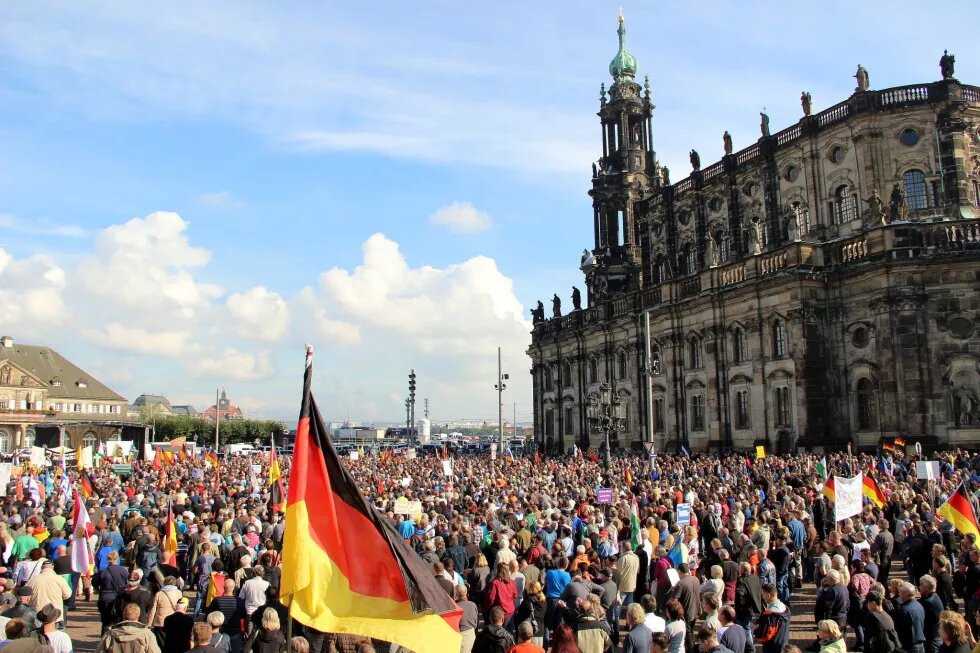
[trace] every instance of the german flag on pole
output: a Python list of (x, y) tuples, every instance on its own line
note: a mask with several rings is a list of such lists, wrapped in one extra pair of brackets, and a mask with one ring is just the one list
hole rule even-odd
[(273, 438), (273, 444), (270, 450), (270, 456), (271, 460), (270, 464), (268, 484), (269, 490), (269, 505), (270, 511), (282, 511), (284, 502), (285, 493), (280, 469), (275, 446)]
[(294, 619), (319, 631), (353, 634), (392, 642), (418, 653), (458, 653), (460, 647), (459, 622), (462, 612), (438, 584), (431, 571), (388, 522), (369, 505), (338, 458), (311, 393), (312, 371), (312, 348), (307, 347), (302, 406), (294, 448), (286, 510), (281, 589), (281, 599)]
[(863, 480), (862, 493), (866, 497), (879, 508), (883, 508), (886, 499), (884, 495), (873, 478), (869, 473), (865, 473)]
[(94, 486), (86, 470), (82, 469), (79, 474), (79, 484), (82, 497), (86, 500), (90, 498), (94, 493)]
[(834, 476), (829, 476), (824, 483), (822, 494), (830, 500), (835, 501), (836, 499), (834, 480)]
[(175, 554), (177, 549), (177, 533), (175, 519), (173, 511), (172, 502), (168, 508), (168, 513), (162, 545), (162, 550)]
[(980, 528), (970, 499), (961, 483), (954, 493), (950, 496), (944, 504), (937, 509), (937, 513), (946, 519), (962, 534), (973, 534), (978, 542), (980, 539)]

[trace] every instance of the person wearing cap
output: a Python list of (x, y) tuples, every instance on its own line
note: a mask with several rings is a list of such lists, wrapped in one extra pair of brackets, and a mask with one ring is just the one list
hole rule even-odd
[[(184, 597), (180, 597), (176, 602), (175, 611), (163, 620), (163, 640), (162, 653), (184, 653), (190, 648), (191, 634), (194, 624), (194, 617), (187, 614), (188, 600)], [(210, 640), (210, 627), (208, 627), (208, 640)]]
[(37, 611), (31, 606), (31, 599), (33, 594), (32, 589), (26, 586), (16, 588), (14, 593), (17, 601), (14, 605), (3, 612), (1, 616), (10, 619), (20, 619), (27, 625), (29, 629), (34, 629), (37, 625)]
[(41, 633), (48, 643), (52, 648), (54, 653), (72, 653), (73, 648), (72, 641), (69, 635), (58, 627), (62, 617), (62, 612), (50, 604), (46, 604), (38, 613), (37, 618), (41, 628)]
[(117, 598), (117, 610), (121, 610), (122, 607), (129, 604), (135, 604), (141, 609), (137, 620), (143, 623), (147, 623), (150, 609), (153, 602), (153, 596), (150, 591), (142, 587), (141, 583), (143, 578), (141, 570), (135, 569), (130, 574), (125, 588), (119, 594)]
[(32, 591), (31, 605), (37, 610), (48, 604), (52, 605), (61, 615), (65, 614), (64, 602), (71, 597), (71, 589), (65, 580), (54, 572), (52, 560), (44, 559), (41, 572), (26, 584)]

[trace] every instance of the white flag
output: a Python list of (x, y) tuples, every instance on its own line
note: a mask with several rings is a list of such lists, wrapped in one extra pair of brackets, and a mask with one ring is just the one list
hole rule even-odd
[(862, 510), (863, 484), (863, 473), (859, 473), (850, 478), (834, 476), (835, 508), (835, 520), (838, 521), (861, 514)]

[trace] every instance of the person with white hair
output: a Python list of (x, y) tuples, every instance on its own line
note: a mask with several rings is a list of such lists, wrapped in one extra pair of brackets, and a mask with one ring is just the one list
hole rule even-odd
[(832, 568), (826, 574), (821, 587), (817, 595), (814, 611), (815, 620), (819, 621), (829, 619), (837, 623), (842, 630), (846, 625), (847, 614), (849, 609), (849, 596), (846, 586), (842, 584), (839, 572)]
[(510, 565), (511, 562), (516, 560), (516, 554), (510, 547), (510, 540), (505, 536), (501, 536), (498, 541), (499, 550), (498, 550), (496, 558), (496, 563), (503, 563)]
[(909, 653), (925, 653), (926, 636), (924, 627), (925, 623), (925, 613), (923, 607), (915, 598), (916, 591), (915, 586), (908, 582), (900, 582), (898, 586), (898, 599), (892, 615), (902, 648)]

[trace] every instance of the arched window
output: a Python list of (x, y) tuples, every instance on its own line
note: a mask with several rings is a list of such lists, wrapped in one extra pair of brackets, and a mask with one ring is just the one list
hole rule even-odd
[(732, 358), (734, 363), (739, 364), (747, 361), (747, 345), (744, 331), (740, 328), (736, 328), (732, 336)]
[(928, 198), (927, 187), (924, 173), (919, 170), (911, 170), (904, 173), (903, 178), (903, 183), (906, 196), (906, 200), (909, 210), (915, 210), (928, 208)]
[(23, 440), (23, 448), (30, 448), (34, 446), (36, 434), (35, 430), (32, 428), (28, 428), (25, 432)]
[(856, 389), (857, 405), (857, 422), (858, 430), (870, 430), (875, 428), (875, 414), (874, 389), (872, 381), (867, 378), (863, 378), (858, 381)]
[(542, 372), (544, 389), (547, 390), (553, 390), (553, 378), (552, 373), (550, 367), (546, 366)]
[(837, 188), (835, 192), (834, 207), (834, 219), (836, 224), (844, 224), (856, 218), (857, 214), (856, 198), (851, 191), (849, 185), (845, 184)]
[(790, 426), (791, 417), (790, 402), (790, 394), (789, 387), (779, 387), (774, 389), (775, 417), (775, 424), (777, 427), (786, 426)]
[(689, 366), (693, 369), (699, 369), (703, 367), (703, 353), (700, 338), (694, 337), (689, 340)]
[(719, 230), (715, 234), (714, 238), (719, 250), (719, 258), (722, 263), (726, 262), (732, 258), (731, 247), (731, 241), (727, 236), (724, 231)]
[(598, 382), (598, 364), (596, 358), (590, 358), (588, 365), (588, 375), (589, 383), (593, 384)]
[(749, 408), (749, 390), (740, 390), (735, 393), (735, 428), (739, 430), (745, 430), (750, 428), (751, 424)]
[(570, 405), (566, 405), (564, 412), (563, 430), (565, 435), (573, 436), (575, 431), (574, 426), (574, 407)]
[(704, 396), (700, 394), (692, 394), (690, 397), (690, 409), (691, 431), (703, 431), (705, 428), (705, 409)]
[(628, 376), (628, 358), (626, 352), (620, 351), (617, 357), (618, 379), (626, 379)]
[(91, 446), (93, 451), (97, 448), (98, 442), (97, 436), (94, 432), (90, 431), (84, 434), (82, 441), (82, 447)]
[(682, 246), (680, 256), (679, 267), (683, 275), (687, 276), (695, 273), (697, 268), (696, 259), (696, 251), (691, 242)]
[(772, 325), (772, 350), (774, 358), (781, 358), (786, 356), (786, 335), (785, 326), (782, 320), (775, 320)]
[(568, 361), (564, 361), (562, 369), (562, 385), (566, 387), (570, 386), (573, 382), (572, 369), (571, 363)]

